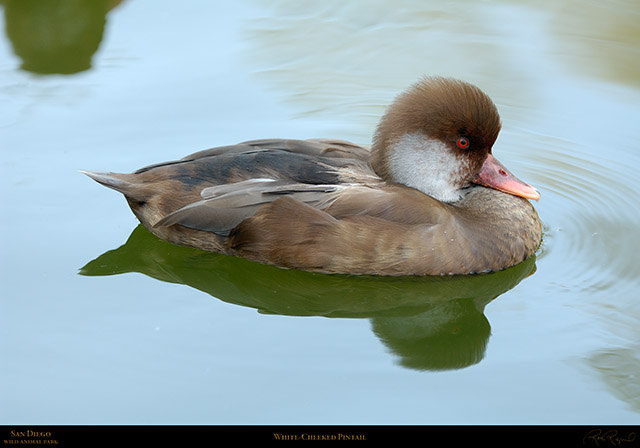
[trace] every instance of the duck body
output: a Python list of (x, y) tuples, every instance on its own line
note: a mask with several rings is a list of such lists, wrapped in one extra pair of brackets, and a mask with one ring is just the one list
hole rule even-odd
[[(526, 197), (537, 199), (535, 190), (516, 179), (490, 155), (492, 136), (480, 146), (481, 135), (467, 124), (465, 129), (456, 129), (452, 144), (432, 131), (410, 128), (385, 141), (384, 126), (390, 124), (383, 118), (372, 149), (339, 140), (258, 140), (201, 151), (179, 160), (148, 166), (130, 174), (85, 172), (96, 181), (124, 194), (133, 212), (144, 226), (161, 239), (177, 244), (227, 254), (282, 267), (327, 273), (385, 275), (424, 275), (467, 274), (500, 270), (517, 264), (534, 254), (541, 241), (541, 226), (536, 211)], [(429, 78), (421, 82), (429, 84), (432, 98), (434, 86), (469, 87), (475, 95), (477, 89), (457, 81)], [(501, 179), (489, 188), (492, 173), (505, 173), (506, 182)], [(475, 153), (470, 153), (464, 143), (476, 143)], [(386, 115), (393, 114), (395, 102)]]

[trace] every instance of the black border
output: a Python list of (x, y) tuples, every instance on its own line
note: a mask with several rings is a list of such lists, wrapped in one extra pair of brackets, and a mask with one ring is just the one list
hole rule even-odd
[(257, 426), (138, 425), (1, 425), (0, 430), (0, 447), (21, 446), (99, 447), (106, 446), (120, 447), (157, 445), (167, 447), (214, 446), (218, 444), (270, 443), (274, 442), (285, 445), (289, 442), (346, 442), (361, 444), (366, 442), (416, 444), (429, 446), (506, 446), (603, 447), (640, 447), (639, 426), (620, 425), (546, 426), (527, 425), (507, 426), (484, 425), (456, 426), (321, 426), (309, 425)]

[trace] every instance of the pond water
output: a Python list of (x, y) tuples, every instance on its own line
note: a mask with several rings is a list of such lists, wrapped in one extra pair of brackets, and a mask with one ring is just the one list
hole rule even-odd
[[(3, 0), (0, 48), (0, 138), (3, 197), (0, 284), (0, 423), (13, 424), (640, 424), (640, 211), (636, 192), (640, 155), (640, 4), (636, 0), (543, 2), (333, 1), (297, 1), (173, 2), (164, 0), (82, 1)], [(79, 168), (125, 172), (215, 146), (268, 137), (304, 138), (333, 137), (368, 145), (378, 119), (393, 96), (424, 75), (454, 76), (478, 85), (496, 101), (504, 126), (493, 152), (514, 174), (539, 188), (543, 198), (535, 205), (544, 223), (544, 242), (536, 258), (501, 273), (466, 278), (384, 279), (318, 275), (289, 271), (166, 244), (141, 229), (121, 196), (80, 175)]]

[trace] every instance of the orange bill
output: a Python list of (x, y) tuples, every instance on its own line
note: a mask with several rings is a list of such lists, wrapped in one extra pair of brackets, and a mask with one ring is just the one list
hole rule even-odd
[(518, 179), (495, 158), (490, 153), (473, 182), (477, 184), (492, 188), (514, 195), (529, 199), (540, 200), (540, 194), (537, 189), (526, 183)]

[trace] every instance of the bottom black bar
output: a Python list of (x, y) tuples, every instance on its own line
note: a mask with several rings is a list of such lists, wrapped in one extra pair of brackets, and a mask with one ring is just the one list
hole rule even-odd
[(415, 426), (148, 426), (126, 425), (122, 426), (98, 425), (84, 426), (30, 425), (2, 425), (0, 429), (0, 448), (14, 446), (109, 447), (136, 446), (142, 441), (146, 447), (156, 443), (164, 447), (213, 446), (217, 442), (263, 443), (268, 442), (280, 442), (284, 445), (296, 441), (373, 443), (418, 443), (428, 446), (484, 446), (489, 443), (493, 446), (515, 446), (528, 445), (570, 447), (574, 446), (593, 447), (639, 447), (638, 426)]

